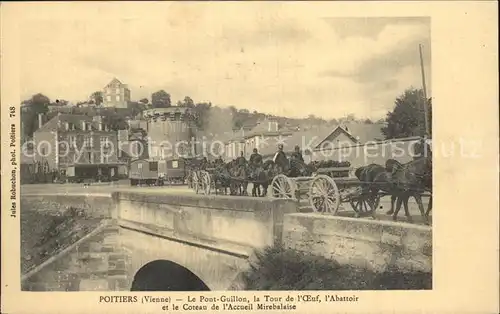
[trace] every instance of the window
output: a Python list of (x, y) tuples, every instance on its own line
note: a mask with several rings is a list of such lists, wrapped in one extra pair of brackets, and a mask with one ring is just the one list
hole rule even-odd
[(107, 101), (110, 102), (111, 102), (111, 95), (107, 95)]
[(149, 165), (149, 171), (158, 171), (158, 162), (150, 162)]
[(117, 95), (116, 97), (116, 101), (120, 101), (120, 95)]
[(118, 95), (120, 92), (120, 88), (116, 88), (115, 91)]
[(93, 163), (93, 156), (91, 152), (89, 152), (87, 153), (88, 161), (89, 163)]
[(179, 161), (176, 160), (172, 161), (172, 168), (178, 168), (178, 162)]
[(83, 144), (85, 148), (89, 148), (92, 147), (92, 138), (90, 137), (86, 137), (84, 138), (84, 142)]
[(109, 147), (110, 144), (109, 139), (108, 137), (100, 137), (100, 143), (101, 147)]
[(69, 136), (69, 143), (70, 147), (75, 147), (76, 145), (76, 136)]

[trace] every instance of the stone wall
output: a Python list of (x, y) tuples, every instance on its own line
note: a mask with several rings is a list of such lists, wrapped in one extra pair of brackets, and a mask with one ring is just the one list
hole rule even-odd
[(84, 210), (87, 215), (94, 217), (109, 218), (114, 210), (116, 205), (111, 197), (103, 195), (70, 194), (35, 194), (37, 195), (21, 194), (21, 210), (24, 208), (28, 210), (39, 210), (37, 211), (47, 210), (58, 211), (67, 209), (71, 207)]
[(390, 269), (394, 269), (411, 272), (416, 271), (432, 272), (432, 232), (430, 227), (401, 223), (342, 217), (308, 213), (285, 214), (283, 233), (283, 241), (285, 246), (299, 250), (321, 255), (328, 258), (332, 258), (343, 264), (349, 264), (380, 272)]
[(224, 247), (233, 252), (239, 250), (245, 254), (253, 249), (266, 247), (281, 241), (283, 218), (284, 214), (297, 211), (296, 202), (291, 200), (263, 199), (245, 197), (182, 195), (158, 195), (130, 192), (115, 192), (113, 197), (117, 205), (114, 215), (121, 225), (150, 232), (177, 239), (187, 240), (209, 246)]
[(99, 227), (90, 234), (33, 270), (22, 277), (22, 291), (129, 291), (133, 274), (130, 274), (131, 264), (131, 257), (120, 243), (120, 229), (116, 224), (108, 223)]

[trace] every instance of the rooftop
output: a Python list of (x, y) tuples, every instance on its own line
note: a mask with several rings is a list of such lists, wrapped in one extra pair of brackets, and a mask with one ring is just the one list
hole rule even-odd
[(90, 124), (92, 130), (99, 130), (99, 121), (94, 121), (93, 116), (74, 114), (64, 114), (60, 113), (51, 119), (35, 132), (53, 131), (60, 130), (64, 129), (64, 124), (67, 123), (71, 124), (75, 130), (83, 131), (82, 120)]

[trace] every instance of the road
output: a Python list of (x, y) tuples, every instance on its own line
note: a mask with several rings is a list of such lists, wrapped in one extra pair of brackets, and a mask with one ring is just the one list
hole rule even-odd
[[(175, 194), (192, 195), (196, 193), (185, 185), (175, 186), (151, 187), (142, 187), (130, 186), (129, 180), (110, 183), (96, 183), (84, 188), (82, 184), (30, 184), (21, 186), (21, 196), (24, 194), (81, 194), (104, 195), (109, 195), (113, 192), (118, 191), (146, 191), (153, 194)], [(377, 219), (384, 220), (391, 220), (391, 217), (385, 214), (390, 208), (390, 197), (382, 197), (377, 213)], [(412, 197), (409, 203), (409, 210), (414, 222), (422, 225), (423, 220), (418, 209), (418, 206)], [(339, 209), (341, 215), (351, 215), (353, 212), (349, 204), (341, 204), (343, 208)], [(399, 221), (406, 221), (403, 208), (399, 214)], [(424, 208), (427, 209), (428, 203), (428, 198), (423, 198)]]

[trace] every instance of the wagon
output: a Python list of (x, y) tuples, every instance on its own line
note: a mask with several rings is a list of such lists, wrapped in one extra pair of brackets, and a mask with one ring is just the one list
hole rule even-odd
[(130, 162), (129, 175), (130, 185), (134, 186), (139, 185), (163, 185), (163, 180), (159, 176), (159, 162), (151, 160), (143, 159), (138, 159)]
[(295, 199), (302, 203), (306, 203), (302, 208), (312, 208), (314, 212), (328, 213), (336, 215), (340, 207), (340, 203), (349, 203), (354, 212), (357, 217), (374, 215), (380, 201), (381, 194), (371, 192), (364, 183), (349, 175), (353, 169), (348, 167), (333, 167), (331, 168), (320, 168), (316, 173), (309, 177), (298, 177), (294, 178), (288, 177), (282, 174), (277, 175), (272, 181), (271, 186), (272, 191), (271, 195), (275, 198)]
[(192, 173), (192, 186), (196, 193), (203, 193), (204, 195), (208, 195), (215, 191), (216, 195), (219, 188), (224, 188), (214, 175), (215, 168), (210, 167), (203, 170), (197, 170)]
[(158, 169), (158, 176), (164, 183), (171, 184), (183, 184), (185, 179), (186, 174), (185, 163), (184, 159), (167, 159), (165, 160), (160, 160)]

